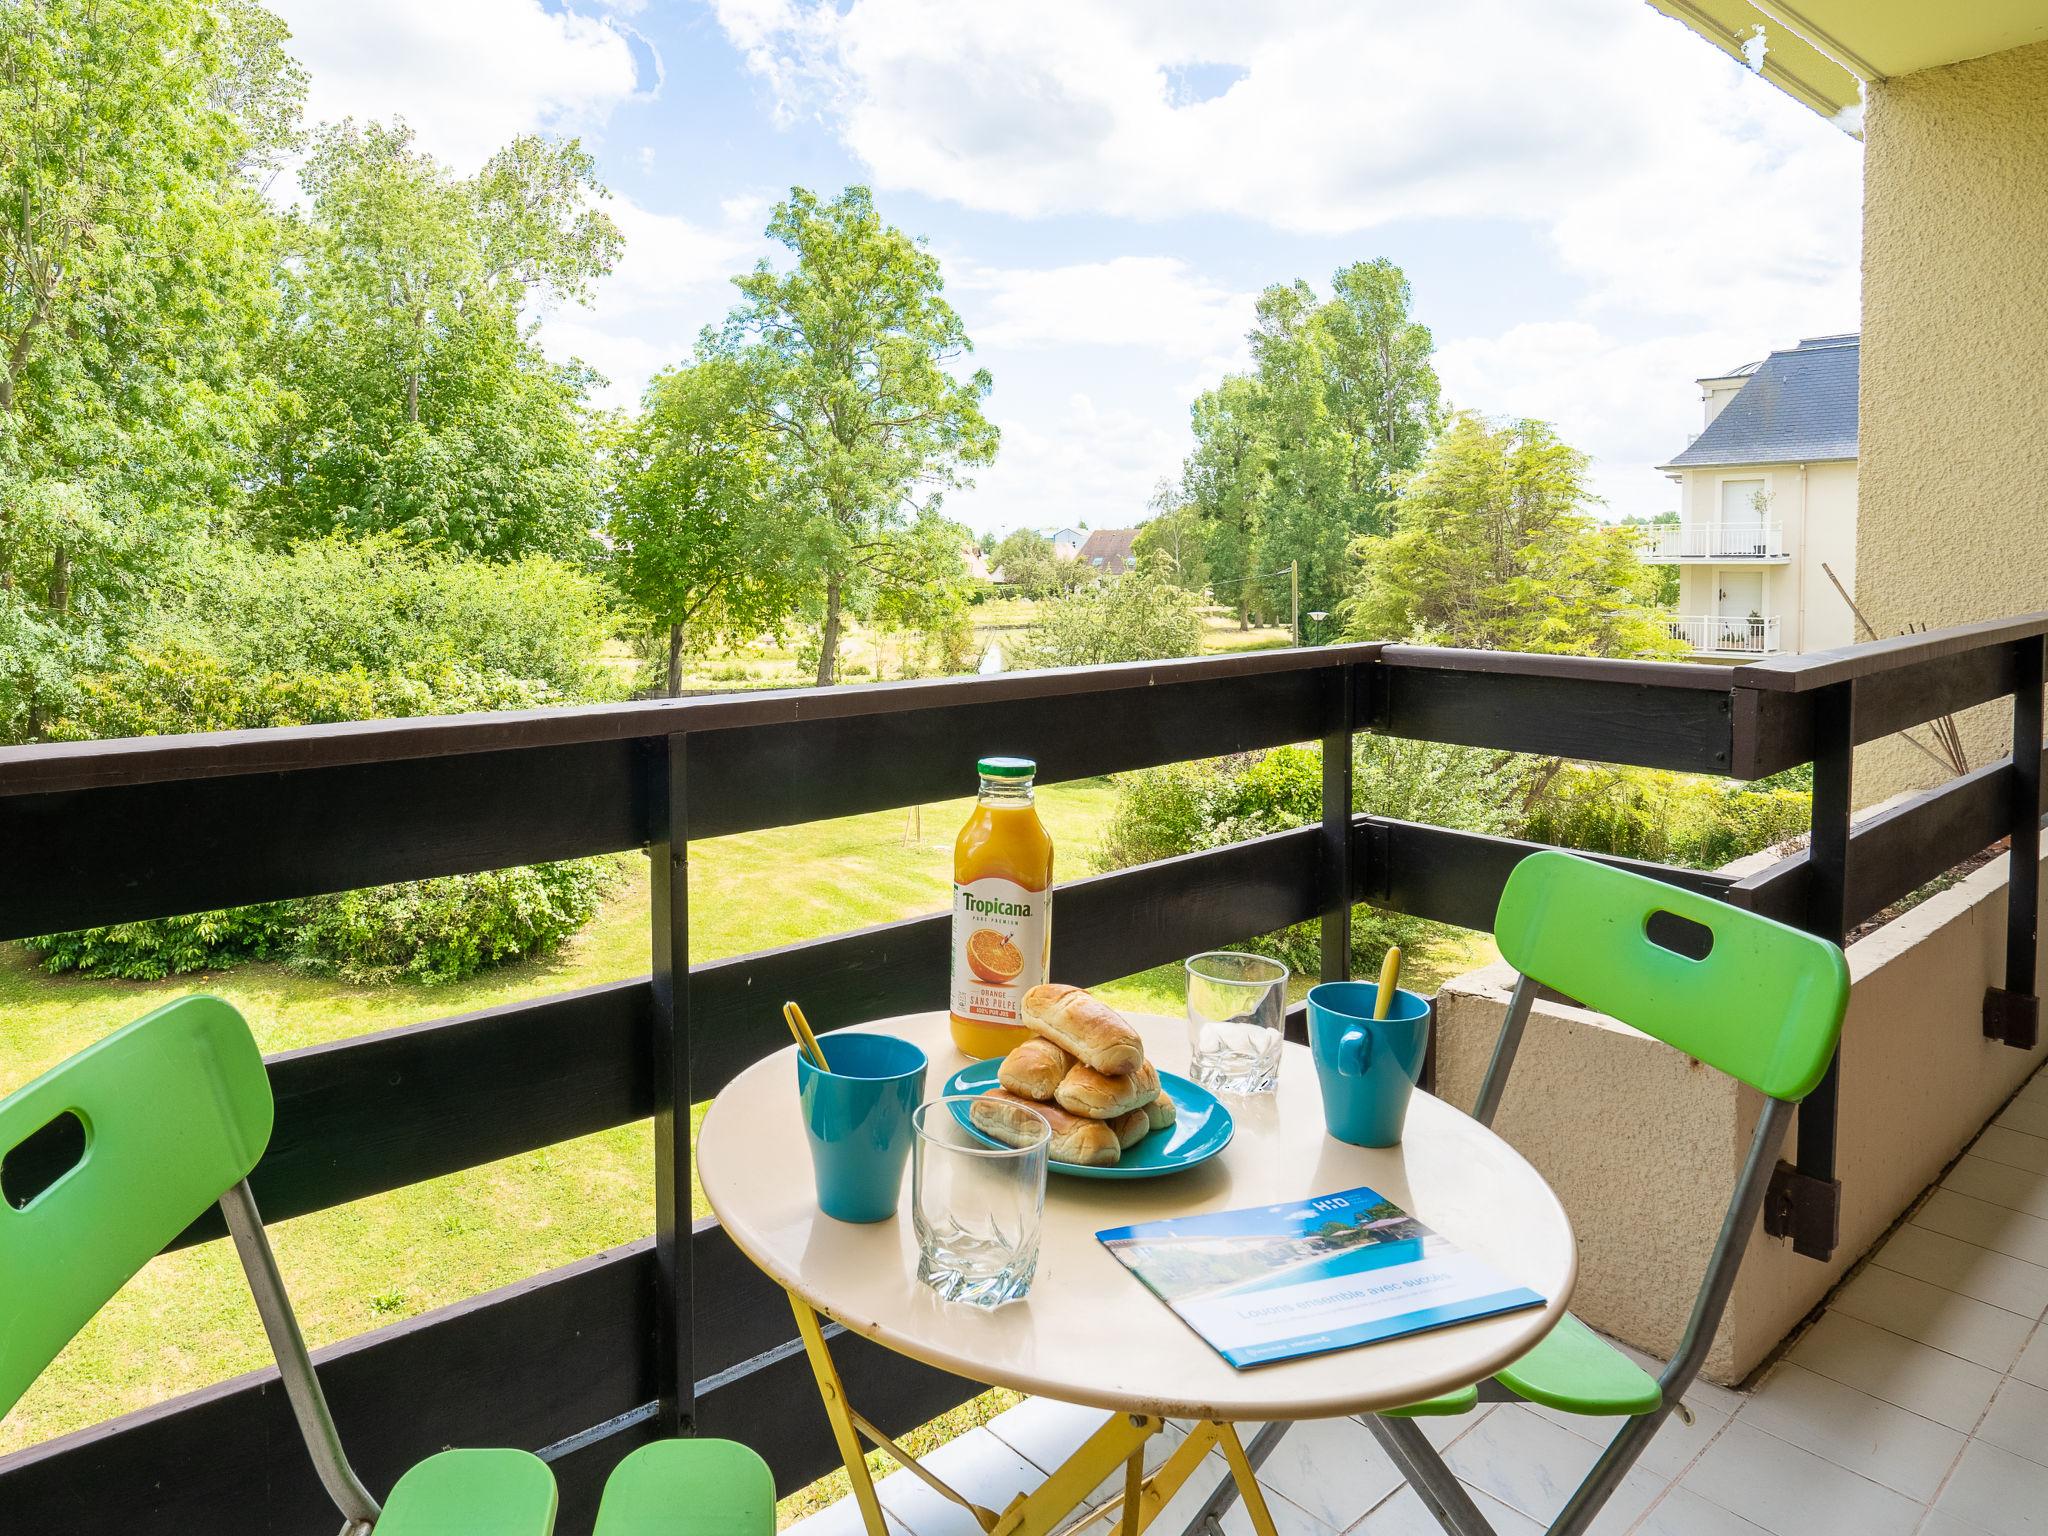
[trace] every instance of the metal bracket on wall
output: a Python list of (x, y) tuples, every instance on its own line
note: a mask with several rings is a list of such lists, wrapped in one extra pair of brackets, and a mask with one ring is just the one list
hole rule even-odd
[(1987, 987), (1984, 997), (1982, 1023), (1984, 1037), (2024, 1051), (2032, 1051), (2039, 1042), (2039, 997), (1998, 987)]
[(1790, 1238), (1796, 1254), (1824, 1261), (1830, 1257), (1839, 1243), (1840, 1181), (1833, 1179), (1820, 1179), (1782, 1160), (1773, 1171), (1764, 1202), (1763, 1223), (1767, 1235)]

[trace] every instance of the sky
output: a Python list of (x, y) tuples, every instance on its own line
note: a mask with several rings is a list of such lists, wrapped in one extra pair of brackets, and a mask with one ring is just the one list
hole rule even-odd
[(1188, 449), (1190, 401), (1248, 359), (1244, 339), (1260, 289), (1385, 255), (1406, 271), (1450, 403), (1489, 415), (1543, 417), (1591, 456), (1602, 516), (1647, 515), (1676, 506), (1675, 488), (1657, 471), (1701, 426), (1697, 378), (1857, 322), (1861, 152), (1856, 142), (1638, 0), (1038, 0), (348, 0), (269, 0), (292, 28), (314, 119), (405, 117), (427, 149), (466, 173), (517, 132), (576, 135), (596, 157), (626, 251), (589, 306), (545, 314), (542, 345), (604, 374), (603, 403), (625, 407), (734, 302), (730, 279), (772, 252), (761, 232), (770, 208), (796, 184), (828, 196), (856, 181), (872, 187), (884, 219), (929, 242), (994, 389), (986, 407), (1003, 434), (1000, 455), (945, 507), (973, 529), (1130, 526)]

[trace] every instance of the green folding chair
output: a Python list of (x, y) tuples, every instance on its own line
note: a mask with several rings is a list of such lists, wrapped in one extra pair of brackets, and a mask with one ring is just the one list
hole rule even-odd
[[(1486, 1383), (1367, 1419), (1376, 1437), (1444, 1528), (1455, 1536), (1491, 1536), (1491, 1527), (1413, 1419), (1467, 1413), (1480, 1402), (1528, 1401), (1568, 1413), (1627, 1420), (1550, 1526), (1548, 1536), (1578, 1536), (1589, 1526), (1681, 1399), (1707, 1357), (1796, 1105), (1820, 1082), (1834, 1054), (1850, 988), (1845, 957), (1832, 943), (1704, 896), (1563, 852), (1544, 850), (1521, 861), (1510, 875), (1497, 910), (1495, 934), (1502, 955), (1520, 974), (1473, 1113), (1483, 1123), (1492, 1123), (1539, 989), (1547, 987), (1668, 1044), (1762, 1092), (1765, 1102), (1679, 1347), (1659, 1377), (1651, 1376), (1569, 1313), (1527, 1354)], [(1698, 925), (1699, 959), (1677, 951), (1651, 937), (1651, 921), (1666, 915)], [(1211, 1525), (1231, 1501), (1235, 1485), (1227, 1481), (1187, 1529)], [(1247, 1455), (1262, 1461), (1287, 1428), (1273, 1423), (1256, 1434)]]
[[(549, 1536), (558, 1495), (551, 1471), (539, 1458), (518, 1449), (455, 1449), (434, 1455), (404, 1473), (381, 1508), (348, 1463), (247, 1182), (272, 1133), (273, 1101), (261, 1056), (241, 1015), (220, 999), (198, 995), (171, 1003), (89, 1047), (0, 1102), (0, 1390), (1, 1421), (68, 1342), (133, 1275), (214, 1202), (221, 1207), (278, 1366), (289, 1402), (320, 1481), (343, 1518), (347, 1536)], [(606, 1485), (594, 1536), (773, 1536), (773, 1478), (760, 1458), (743, 1446), (719, 1440), (673, 1440), (643, 1446), (621, 1461)]]

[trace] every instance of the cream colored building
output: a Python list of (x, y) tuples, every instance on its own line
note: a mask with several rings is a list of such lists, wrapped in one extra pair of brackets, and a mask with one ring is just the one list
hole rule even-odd
[(1853, 642), (1853, 613), (1829, 573), (1853, 594), (1856, 550), (1858, 337), (1850, 334), (1810, 338), (1723, 375), (1701, 378), (1705, 418), (1702, 432), (1663, 469), (1680, 487), (1680, 523), (1645, 530), (1644, 558), (1678, 565), (1680, 592), (1672, 630), (1697, 656), (1732, 659), (1826, 649)]

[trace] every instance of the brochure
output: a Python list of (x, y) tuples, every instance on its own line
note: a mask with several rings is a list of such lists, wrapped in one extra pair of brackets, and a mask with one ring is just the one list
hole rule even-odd
[(1372, 1189), (1362, 1187), (1303, 1201), (1105, 1229), (1097, 1234), (1107, 1249), (1234, 1367), (1242, 1368), (1314, 1355), (1542, 1305), (1545, 1298), (1506, 1279), (1481, 1260), (1461, 1250)]

